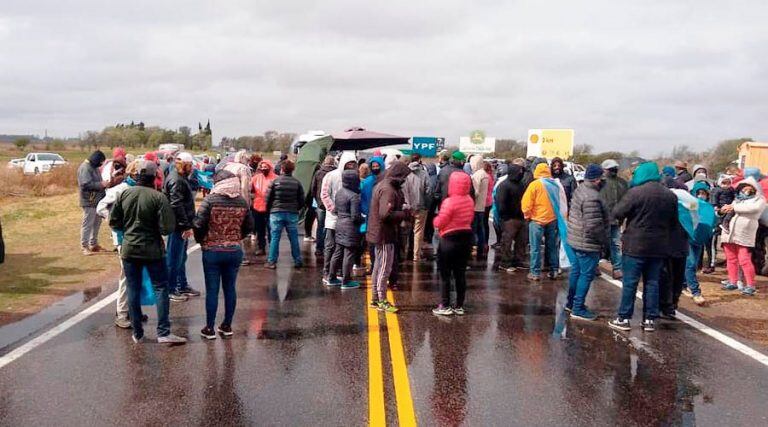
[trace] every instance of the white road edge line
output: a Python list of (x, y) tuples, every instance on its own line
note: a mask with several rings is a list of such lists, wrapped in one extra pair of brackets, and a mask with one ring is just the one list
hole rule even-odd
[[(749, 357), (768, 367), (768, 355), (762, 353), (735, 339), (713, 328), (678, 311), (677, 318), (695, 329), (713, 338), (723, 344)], [(618, 280), (610, 278), (601, 274), (599, 278), (622, 289), (622, 282)], [(642, 293), (638, 291), (635, 298), (642, 300)]]
[[(90, 316), (112, 303), (117, 299), (117, 290), (101, 300), (83, 310), (49, 330), (10, 352), (0, 358), (0, 369), (20, 358), (37, 347), (49, 341)], [(188, 255), (201, 248), (199, 244), (196, 244), (187, 250)]]

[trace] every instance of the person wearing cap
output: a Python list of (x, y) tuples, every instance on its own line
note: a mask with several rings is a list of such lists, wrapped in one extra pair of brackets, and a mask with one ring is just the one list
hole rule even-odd
[[(628, 185), (627, 181), (618, 176), (619, 164), (613, 159), (606, 159), (601, 165), (604, 175), (604, 179), (603, 184), (600, 190), (600, 197), (608, 212), (612, 212), (615, 207), (625, 195), (628, 189)], [(619, 224), (614, 218), (610, 218), (610, 234), (609, 245), (610, 259), (612, 266), (612, 275), (614, 279), (622, 279), (622, 256), (620, 246), (620, 240), (621, 236)]]
[(99, 169), (105, 161), (105, 154), (99, 150), (95, 150), (79, 167), (77, 173), (77, 178), (79, 194), (79, 203), (83, 211), (83, 217), (81, 227), (81, 240), (82, 254), (88, 256), (104, 250), (98, 243), (98, 236), (102, 218), (96, 212), (97, 203), (106, 196), (106, 189), (118, 184), (122, 181), (122, 175), (106, 180), (102, 180)]
[[(466, 158), (465, 154), (458, 150), (452, 153), (450, 163), (441, 166), (438, 176), (436, 187), (434, 194), (435, 200), (438, 206), (442, 203), (442, 200), (448, 195), (448, 186), (450, 175), (455, 171), (464, 172), (464, 165)], [(474, 200), (474, 188), (470, 187), (470, 193)]]
[(144, 160), (138, 164), (136, 185), (126, 189), (119, 195), (111, 211), (109, 223), (112, 229), (123, 234), (120, 253), (126, 278), (128, 306), (133, 341), (138, 344), (145, 340), (142, 320), (140, 292), (142, 287), (144, 268), (147, 271), (155, 292), (158, 322), (157, 329), (157, 342), (169, 344), (184, 344), (187, 339), (171, 334), (169, 315), (169, 283), (162, 236), (172, 233), (176, 226), (173, 209), (165, 196), (153, 189), (156, 176), (157, 166), (154, 162)]
[(603, 177), (603, 168), (596, 164), (589, 164), (586, 169), (584, 183), (575, 189), (571, 202), (570, 213), (567, 222), (567, 242), (573, 250), (575, 257), (575, 262), (572, 266), (569, 277), (569, 288), (566, 306), (566, 310), (571, 312), (571, 317), (575, 319), (592, 321), (597, 319), (597, 315), (588, 309), (585, 304), (588, 291), (594, 278), (602, 250), (608, 242), (611, 224), (609, 211), (600, 196), (600, 189)]
[(675, 179), (679, 184), (684, 185), (689, 181), (693, 179), (687, 168), (687, 163), (680, 160), (674, 161), (674, 167), (676, 171), (676, 175)]
[(170, 171), (165, 181), (163, 191), (170, 203), (175, 215), (176, 225), (174, 232), (169, 235), (167, 241), (167, 264), (170, 287), (170, 300), (176, 302), (182, 302), (187, 300), (189, 296), (199, 296), (200, 292), (189, 286), (186, 274), (186, 268), (188, 240), (193, 234), (192, 230), (195, 213), (194, 195), (188, 180), (193, 168), (193, 156), (187, 152), (180, 152), (176, 157), (174, 167)]

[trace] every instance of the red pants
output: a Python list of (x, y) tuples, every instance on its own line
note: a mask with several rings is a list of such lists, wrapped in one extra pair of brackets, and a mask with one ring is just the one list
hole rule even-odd
[(751, 260), (751, 254), (749, 248), (732, 243), (724, 243), (723, 246), (727, 262), (727, 270), (730, 283), (735, 284), (738, 280), (738, 270), (740, 266), (744, 274), (747, 286), (754, 287), (755, 281), (755, 269)]

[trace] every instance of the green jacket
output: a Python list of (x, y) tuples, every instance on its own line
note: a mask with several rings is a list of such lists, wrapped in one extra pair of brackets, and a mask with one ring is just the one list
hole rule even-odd
[(134, 186), (123, 191), (119, 196), (112, 209), (110, 216), (110, 226), (117, 232), (123, 232), (121, 255), (123, 259), (136, 258), (134, 259), (157, 260), (164, 257), (164, 245), (162, 236), (167, 235), (174, 231), (175, 225), (175, 218), (169, 202), (163, 194), (151, 188), (140, 186)]

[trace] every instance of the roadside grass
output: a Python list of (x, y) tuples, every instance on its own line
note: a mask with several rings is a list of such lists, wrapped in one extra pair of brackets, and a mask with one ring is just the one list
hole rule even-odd
[[(76, 192), (70, 194), (42, 197), (0, 198), (0, 215), (6, 247), (6, 262), (0, 265), (0, 325), (36, 312), (58, 299), (73, 292), (94, 285), (94, 280), (120, 270), (116, 254), (112, 252), (85, 257), (80, 252), (79, 233), (82, 214)], [(102, 223), (99, 242), (107, 249), (112, 249), (111, 238), (107, 225)]]

